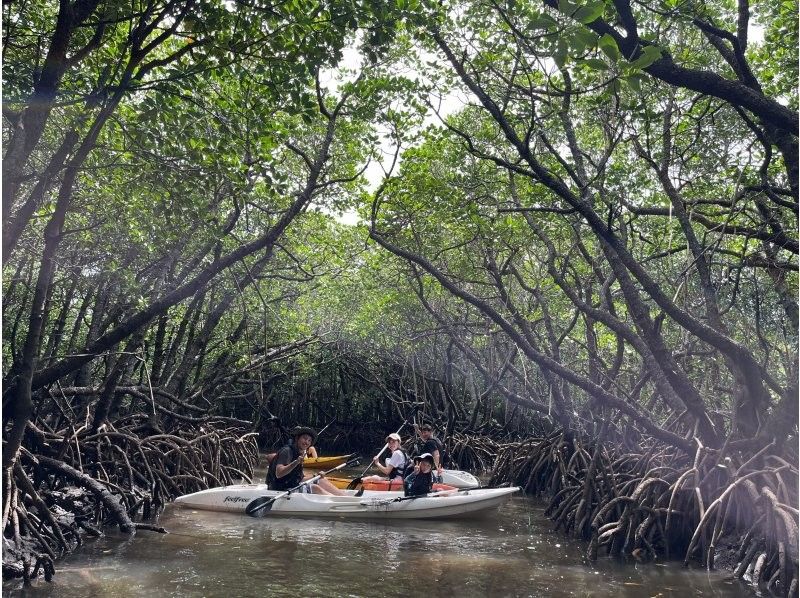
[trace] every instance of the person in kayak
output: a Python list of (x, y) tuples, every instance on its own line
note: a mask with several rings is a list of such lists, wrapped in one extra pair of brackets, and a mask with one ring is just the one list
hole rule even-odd
[[(313, 429), (306, 427), (298, 427), (294, 432), (293, 442), (286, 445), (279, 450), (276, 456), (270, 463), (267, 475), (267, 481), (270, 490), (288, 490), (297, 486), (305, 479), (309, 479), (312, 476), (304, 476), (303, 467), (303, 462), (307, 455), (307, 451), (314, 441), (315, 433)], [(327, 494), (342, 495), (346, 494), (323, 477), (313, 484), (304, 487), (300, 492), (311, 492), (317, 494)]]
[[(307, 452), (305, 458), (308, 459), (317, 459), (318, 457), (317, 452), (316, 454), (316, 450), (312, 445)], [(266, 454), (266, 461), (268, 467), (277, 456), (279, 454), (276, 452)]]
[(428, 454), (432, 455), (434, 462), (435, 476), (437, 481), (441, 479), (443, 469), (444, 447), (440, 440), (433, 435), (433, 429), (431, 425), (427, 424), (423, 424), (419, 429), (419, 434), (423, 442), (422, 454)]
[[(402, 488), (403, 482), (403, 476), (407, 466), (410, 462), (408, 457), (404, 451), (400, 448), (401, 442), (400, 434), (392, 433), (387, 436), (385, 441), (392, 454), (381, 464), (378, 455), (373, 459), (373, 463), (378, 470), (390, 480), (390, 489), (393, 489), (396, 484), (397, 489)], [(375, 482), (385, 480), (380, 476), (374, 475), (363, 478), (363, 482)]]
[(418, 496), (430, 493), (432, 490), (434, 481), (433, 478), (434, 456), (429, 453), (424, 453), (414, 458), (415, 466), (413, 471), (405, 478), (404, 483), (405, 496)]

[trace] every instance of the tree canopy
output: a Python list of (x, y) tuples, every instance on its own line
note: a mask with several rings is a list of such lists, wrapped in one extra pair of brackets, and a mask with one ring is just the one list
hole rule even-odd
[(750, 451), (796, 444), (798, 417), (798, 134), (797, 3), (738, 0), (711, 4), (678, 0), (341, 1), (163, 0), (122, 4), (111, 0), (26, 1), (3, 6), (3, 349), (4, 489), (11, 489), (21, 451), (52, 453), (37, 431), (83, 425), (90, 434), (144, 408), (166, 419), (228, 415), (260, 426), (265, 418), (388, 420), (416, 401), (449, 430), (503, 429), (523, 435), (557, 426), (571, 433), (593, 435), (603, 420), (632, 442), (657, 442), (686, 452), (731, 443)]

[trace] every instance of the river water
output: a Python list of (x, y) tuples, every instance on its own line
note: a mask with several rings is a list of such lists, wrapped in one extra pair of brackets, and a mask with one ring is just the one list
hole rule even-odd
[(409, 596), (476, 597), (528, 596), (625, 597), (753, 597), (749, 588), (725, 573), (686, 569), (677, 563), (640, 564), (608, 558), (590, 564), (584, 560), (585, 544), (563, 537), (543, 515), (543, 505), (538, 501), (517, 495), (484, 519), (467, 521), (403, 521), (383, 522), (267, 517), (260, 519), (237, 515), (186, 510), (170, 504), (158, 521), (172, 533), (165, 535), (142, 531), (132, 538), (113, 533), (87, 543), (84, 547), (57, 563), (57, 573), (52, 583), (36, 580), (28, 590), (13, 584), (4, 584), (5, 596), (50, 596), (62, 598), (171, 596), (182, 597), (306, 597), (313, 596), (358, 597)]

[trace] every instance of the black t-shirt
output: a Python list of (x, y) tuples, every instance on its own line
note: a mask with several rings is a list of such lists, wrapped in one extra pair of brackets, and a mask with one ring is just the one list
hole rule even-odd
[(287, 465), (299, 457), (299, 452), (293, 442), (281, 448), (274, 460), (270, 465), (267, 481), (271, 490), (287, 490), (296, 486), (303, 480), (303, 468), (302, 464), (297, 465), (294, 469), (281, 478), (277, 478), (277, 465)]
[(443, 466), (444, 456), (444, 448), (441, 442), (437, 438), (432, 436), (424, 442), (422, 453), (429, 453), (433, 456), (435, 451), (439, 450), (439, 464)]
[(433, 477), (432, 472), (425, 473), (420, 472), (410, 474), (405, 480), (405, 496), (417, 496), (427, 494), (431, 492), (433, 483)]

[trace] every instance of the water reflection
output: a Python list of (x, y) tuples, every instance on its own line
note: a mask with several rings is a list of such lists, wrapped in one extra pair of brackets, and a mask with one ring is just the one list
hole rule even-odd
[(9, 596), (110, 597), (173, 596), (187, 597), (290, 596), (380, 597), (385, 596), (547, 596), (602, 597), (701, 596), (732, 597), (753, 596), (749, 589), (724, 573), (687, 570), (675, 563), (639, 565), (606, 559), (588, 565), (583, 560), (584, 544), (575, 542), (554, 531), (537, 501), (515, 497), (489, 517), (473, 521), (395, 521), (383, 522), (266, 517), (261, 520), (243, 516), (168, 508), (159, 521), (173, 533), (162, 535), (144, 532), (130, 539), (112, 535), (93, 542), (59, 563), (54, 583), (38, 581), (29, 589), (6, 583), (4, 593)]

